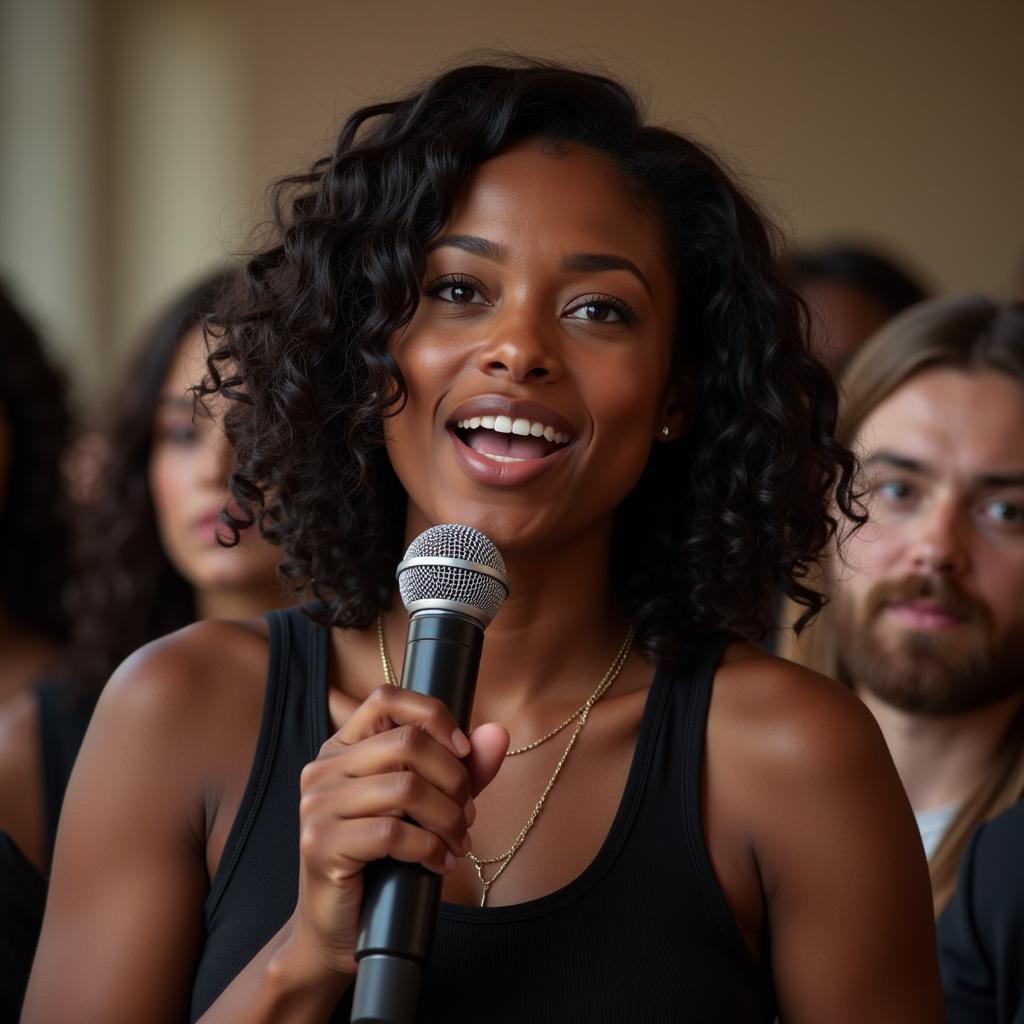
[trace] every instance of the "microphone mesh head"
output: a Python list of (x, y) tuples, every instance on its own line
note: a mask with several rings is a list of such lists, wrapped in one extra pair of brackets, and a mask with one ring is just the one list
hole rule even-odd
[[(442, 524), (429, 528), (414, 539), (406, 552), (405, 561), (416, 558), (439, 559), (436, 564), (399, 565), (398, 582), (403, 603), (411, 612), (414, 602), (448, 602), (474, 609), (489, 623), (497, 613), (508, 592), (505, 564), (498, 549), (486, 536), (469, 526), (458, 524)], [(469, 567), (448, 565), (443, 559), (456, 559), (484, 566), (500, 574), (500, 579)]]

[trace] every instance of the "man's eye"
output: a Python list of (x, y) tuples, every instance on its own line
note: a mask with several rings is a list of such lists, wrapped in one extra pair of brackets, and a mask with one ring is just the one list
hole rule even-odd
[(1005, 499), (997, 499), (986, 502), (982, 507), (983, 515), (989, 520), (1001, 526), (1020, 528), (1024, 527), (1024, 506)]
[(913, 490), (910, 485), (902, 481), (894, 480), (888, 480), (882, 482), (876, 486), (876, 492), (890, 502), (902, 502), (907, 500), (913, 495)]

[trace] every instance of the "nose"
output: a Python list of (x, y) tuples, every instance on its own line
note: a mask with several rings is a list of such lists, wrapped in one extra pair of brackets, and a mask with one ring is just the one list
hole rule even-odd
[(927, 513), (918, 523), (920, 530), (911, 542), (910, 552), (913, 569), (924, 574), (937, 574), (957, 577), (963, 575), (969, 567), (969, 543), (967, 533), (971, 527), (954, 500), (941, 500), (934, 503)]
[(483, 372), (491, 376), (504, 377), (517, 383), (529, 381), (552, 381), (561, 377), (563, 367), (555, 327), (546, 323), (542, 314), (531, 310), (525, 302), (520, 304), (510, 303), (490, 317), (488, 323), (490, 332), (478, 351), (478, 365)]

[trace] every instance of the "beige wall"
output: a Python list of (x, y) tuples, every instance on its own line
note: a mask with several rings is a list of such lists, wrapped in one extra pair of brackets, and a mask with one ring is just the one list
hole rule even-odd
[[(525, 0), (500, 8), (477, 1), (219, 0), (5, 0), (6, 39), (0, 57), (18, 57), (3, 73), (0, 265), (74, 362), (85, 395), (93, 400), (156, 305), (227, 250), (241, 246), (268, 179), (299, 166), (323, 148), (345, 111), (395, 90), (467, 49), (490, 46), (602, 64), (638, 85), (655, 117), (696, 133), (728, 156), (796, 238), (810, 242), (837, 235), (874, 240), (904, 254), (940, 289), (1010, 290), (1024, 265), (1024, 133), (1022, 129), (1024, 6), (1016, 0), (981, 0), (973, 4), (883, 0), (695, 3), (648, 0)], [(23, 99), (51, 80), (47, 102), (33, 106)]]

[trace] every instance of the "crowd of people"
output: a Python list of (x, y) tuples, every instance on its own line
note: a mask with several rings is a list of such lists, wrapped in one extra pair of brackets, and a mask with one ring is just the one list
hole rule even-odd
[[(84, 494), (66, 485), (76, 440), (62, 377), (24, 316), (0, 293), (0, 977), (0, 1018), (26, 1021), (349, 1021), (366, 866), (389, 857), (441, 875), (443, 896), (415, 1019), (426, 1022), (531, 1020), (1023, 1024), (1024, 997), (1024, 305), (985, 295), (935, 295), (885, 254), (849, 244), (780, 254), (766, 215), (713, 153), (687, 136), (648, 124), (630, 91), (604, 75), (514, 58), (448, 70), (402, 98), (355, 111), (327, 156), (274, 186), (275, 234), (257, 253), (202, 280), (157, 317), (110, 404), (96, 479)], [(393, 576), (408, 542), (436, 523), (467, 523), (493, 539), (505, 562), (511, 593), (486, 632), (471, 729), (463, 731), (442, 703), (396, 686), (408, 622)]]

